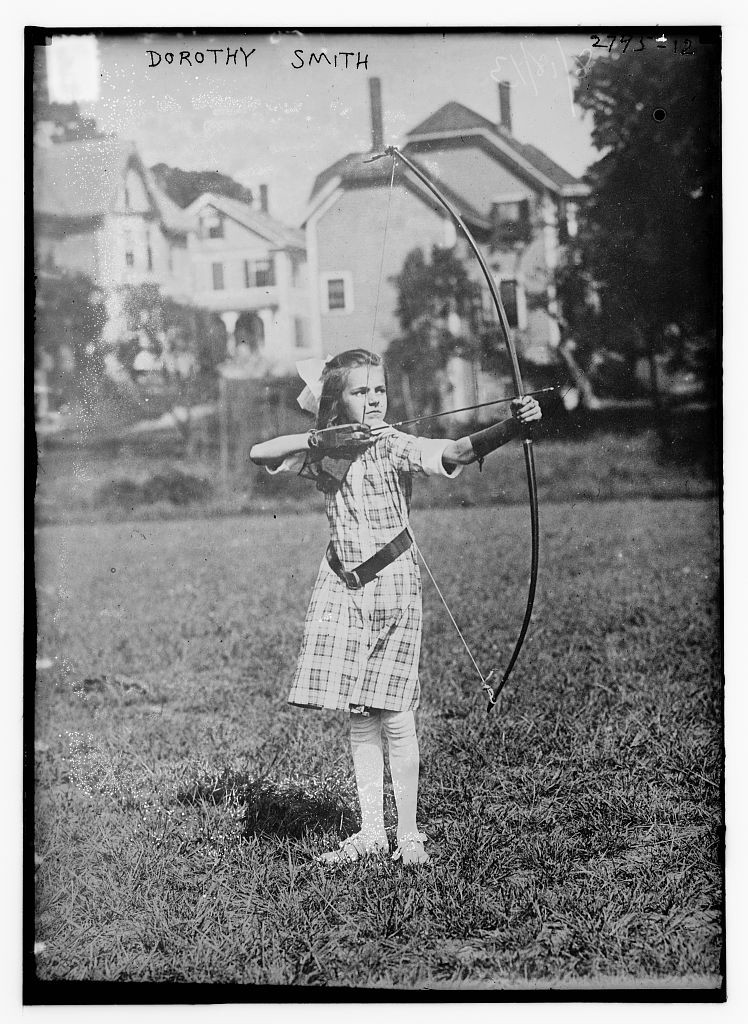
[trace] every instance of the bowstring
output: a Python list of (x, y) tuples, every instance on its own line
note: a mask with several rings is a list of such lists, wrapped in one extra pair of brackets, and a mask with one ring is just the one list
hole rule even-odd
[(423, 564), (432, 583), (454, 627), (480, 680), (482, 688), (493, 701), (494, 693), (489, 681), (493, 675), (493, 670), (484, 676), (473, 654), (469, 645), (456, 620), (419, 546), (414, 540), (413, 545), (419, 558)]
[[(420, 549), (414, 538), (413, 545), (426, 571), (473, 666), (481, 682), (481, 687), (493, 702), (494, 692), (489, 682), (493, 674), (493, 670), (485, 676), (479, 666), (473, 653), (452, 612), (446, 599)], [(370, 344), (370, 350), (374, 352), (374, 341), (384, 263), (392, 197), (394, 189), (394, 177), (396, 165), (396, 155), (392, 153), (392, 168), (389, 186), (388, 197), (379, 270), (377, 278), (377, 286)], [(367, 362), (366, 389), (368, 397), (368, 387), (371, 364)], [(366, 412), (365, 404), (362, 421), (364, 423)]]
[[(388, 196), (379, 269), (377, 277), (377, 286), (370, 342), (370, 351), (374, 352), (374, 343), (382, 278), (383, 272), (391, 204), (392, 200), (396, 158), (393, 153), (391, 175), (388, 192)], [(362, 423), (365, 423), (366, 409), (366, 401), (368, 401), (368, 388), (370, 376), (371, 363), (367, 360), (366, 389), (366, 398), (362, 415)]]

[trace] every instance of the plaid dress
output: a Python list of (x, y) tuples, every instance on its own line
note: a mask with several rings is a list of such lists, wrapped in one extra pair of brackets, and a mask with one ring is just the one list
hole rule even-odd
[[(361, 590), (349, 590), (323, 558), (306, 617), (300, 654), (288, 700), (295, 705), (343, 710), (364, 707), (398, 711), (416, 709), (420, 692), (418, 669), (422, 630), (421, 581), (415, 546), (410, 547)], [(447, 472), (442, 463), (442, 452), (449, 441), (418, 438), (391, 429), (352, 463), (342, 484), (334, 493), (326, 494), (326, 509), (334, 548), (345, 570), (352, 570), (383, 547), (408, 525), (413, 473), (456, 477), (462, 466)], [(295, 468), (293, 456), (288, 467)]]

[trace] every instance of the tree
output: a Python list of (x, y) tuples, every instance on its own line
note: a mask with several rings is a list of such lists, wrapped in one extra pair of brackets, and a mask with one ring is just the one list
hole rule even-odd
[(185, 171), (179, 168), (174, 168), (160, 162), (151, 168), (158, 187), (164, 192), (181, 208), (185, 208), (201, 195), (207, 192), (235, 199), (248, 204), (252, 204), (253, 198), (252, 191), (230, 177), (217, 171)]
[[(440, 411), (446, 379), (445, 373), (449, 360), (455, 356), (476, 359), (480, 351), (480, 336), (476, 328), (476, 312), (480, 306), (480, 286), (470, 279), (464, 266), (452, 250), (433, 246), (429, 263), (420, 248), (413, 250), (407, 255), (400, 273), (391, 279), (398, 289), (396, 312), (402, 333), (389, 344), (387, 352), (388, 370), (407, 417)], [(417, 410), (412, 401), (414, 395), (418, 395)]]
[(154, 349), (159, 352), (163, 347), (164, 339), (169, 332), (194, 355), (199, 371), (213, 375), (217, 366), (227, 358), (227, 332), (219, 316), (201, 308), (181, 303), (162, 293), (158, 285), (150, 282), (124, 287), (121, 292), (128, 328), (132, 332), (143, 331), (147, 334)]
[[(673, 361), (690, 364), (707, 384), (712, 376), (719, 319), (720, 252), (719, 45), (709, 41), (695, 41), (692, 54), (674, 52), (672, 39), (664, 50), (651, 45), (642, 51), (619, 51), (595, 61), (576, 87), (575, 101), (593, 116), (592, 142), (604, 155), (588, 169), (586, 180), (593, 191), (585, 206), (577, 247), (559, 282), (564, 315), (571, 333), (582, 336), (602, 330), (623, 355), (631, 358), (639, 346), (649, 353), (655, 402), (660, 397), (657, 382), (658, 356), (666, 350)], [(586, 300), (588, 286), (599, 298), (597, 316)]]
[(35, 302), (35, 360), (38, 366), (51, 373), (54, 385), (63, 399), (90, 399), (96, 393), (103, 374), (103, 363), (99, 343), (102, 329), (106, 321), (106, 311), (103, 296), (88, 277), (81, 273), (38, 271), (36, 277)]

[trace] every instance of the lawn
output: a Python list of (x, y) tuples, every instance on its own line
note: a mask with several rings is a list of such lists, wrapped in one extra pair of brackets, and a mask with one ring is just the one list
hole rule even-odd
[[(721, 698), (718, 515), (713, 501), (635, 501), (541, 506), (542, 555), (536, 611), (526, 645), (500, 705), (488, 716), (478, 683), (429, 581), (424, 579), (425, 627), (418, 726), (422, 757), (420, 823), (430, 837), (431, 865), (407, 870), (385, 858), (325, 871), (312, 858), (356, 828), (357, 812), (344, 715), (291, 709), (285, 701), (309, 593), (325, 542), (326, 523), (319, 514), (41, 527), (37, 536), (39, 663), (36, 706), (36, 965), (39, 979), (220, 982), (406, 990), (626, 986), (714, 987), (720, 984), (722, 941)], [(505, 664), (522, 617), (529, 559), (528, 512), (518, 507), (421, 510), (413, 518), (420, 545), (485, 671)], [(387, 824), (394, 824), (392, 795), (387, 792)]]

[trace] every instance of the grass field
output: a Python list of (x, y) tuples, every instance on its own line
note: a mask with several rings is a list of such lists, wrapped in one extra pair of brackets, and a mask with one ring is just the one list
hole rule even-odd
[[(542, 506), (542, 558), (535, 618), (517, 669), (499, 707), (488, 717), (470, 666), (428, 580), (424, 581), (425, 626), (418, 725), (422, 757), (420, 823), (430, 836), (431, 865), (407, 870), (385, 858), (325, 872), (311, 858), (356, 828), (357, 812), (344, 715), (293, 709), (284, 703), (310, 589), (325, 542), (326, 525), (318, 514), (40, 528), (37, 538), (40, 665), (36, 706), (36, 960), (39, 979), (224, 982), (407, 989), (633, 985), (716, 986), (721, 971), (721, 707), (718, 518), (712, 501), (641, 501)], [(413, 520), (421, 546), (484, 668), (504, 665), (520, 623), (529, 555), (527, 511), (507, 507), (418, 511)], [(392, 795), (387, 792), (387, 822), (394, 825)]]

